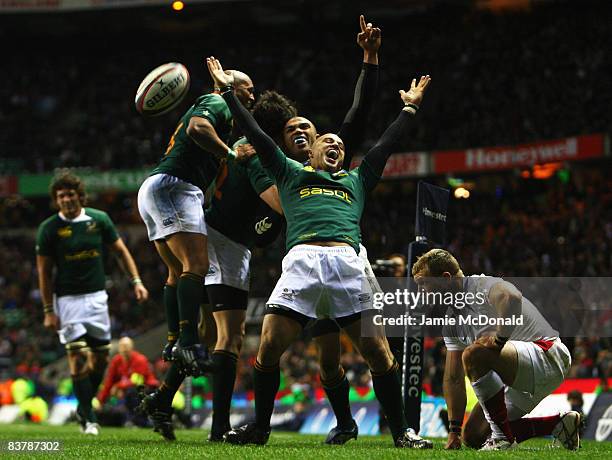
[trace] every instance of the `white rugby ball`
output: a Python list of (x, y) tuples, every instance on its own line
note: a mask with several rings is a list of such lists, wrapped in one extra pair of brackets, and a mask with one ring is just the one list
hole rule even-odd
[(135, 104), (137, 111), (146, 116), (154, 116), (163, 114), (168, 112), (175, 108), (183, 99), (189, 90), (190, 82), (190, 77), (187, 69), (183, 64), (172, 62), (160, 66), (149, 73), (144, 79), (138, 88), (135, 99)]

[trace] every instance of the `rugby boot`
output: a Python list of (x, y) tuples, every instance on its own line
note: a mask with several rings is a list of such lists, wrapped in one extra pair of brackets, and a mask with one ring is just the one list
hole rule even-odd
[(250, 423), (238, 428), (226, 432), (223, 436), (224, 442), (232, 444), (241, 445), (250, 444), (265, 445), (268, 441), (270, 434), (270, 430), (263, 431), (254, 423)]
[(174, 427), (172, 421), (172, 415), (173, 411), (171, 407), (162, 407), (160, 401), (159, 390), (157, 390), (148, 395), (142, 394), (142, 399), (136, 410), (139, 413), (147, 415), (153, 423), (154, 430), (153, 431), (158, 433), (165, 439), (173, 442), (176, 438), (174, 431)]
[(177, 344), (172, 349), (172, 355), (175, 361), (181, 365), (185, 373), (195, 377), (213, 372), (213, 363), (210, 357), (207, 348), (200, 344), (183, 347)]
[(583, 423), (583, 418), (579, 412), (575, 411), (568, 411), (560, 415), (560, 419), (556, 426), (553, 429), (552, 434), (555, 440), (561, 444), (565, 449), (572, 450), (577, 450), (580, 446), (580, 433)]
[(172, 352), (173, 348), (176, 344), (176, 341), (168, 341), (164, 347), (161, 354), (163, 361), (167, 362), (171, 362), (175, 360), (174, 359)]
[(352, 427), (344, 428), (337, 426), (330, 430), (325, 441), (326, 444), (339, 445), (343, 445), (351, 439), (357, 439), (358, 433), (358, 427), (355, 421), (356, 420), (352, 420)]
[(429, 440), (424, 439), (417, 434), (412, 428), (408, 428), (399, 438), (395, 440), (395, 446), (401, 448), (426, 449), (433, 449), (433, 442)]

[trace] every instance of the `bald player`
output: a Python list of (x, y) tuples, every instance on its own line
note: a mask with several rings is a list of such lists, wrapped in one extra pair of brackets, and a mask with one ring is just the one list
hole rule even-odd
[[(211, 366), (206, 349), (199, 343), (198, 330), (198, 318), (200, 307), (204, 299), (204, 278), (209, 268), (207, 231), (203, 209), (205, 191), (215, 178), (221, 161), (238, 161), (237, 155), (228, 145), (232, 124), (232, 117), (224, 100), (217, 92), (200, 96), (181, 118), (161, 160), (141, 186), (138, 195), (139, 212), (146, 225), (149, 239), (154, 242), (157, 251), (169, 271), (164, 290), (164, 301), (168, 324), (168, 343), (162, 352), (165, 359), (174, 361), (159, 389), (160, 397), (152, 404), (141, 405), (143, 410), (153, 418), (156, 431), (169, 438), (174, 438), (170, 421), (172, 397), (181, 384), (186, 375), (200, 375), (210, 370)], [(244, 107), (249, 107), (254, 101), (254, 88), (251, 79), (244, 73), (237, 71), (228, 71), (237, 80), (233, 92)]]

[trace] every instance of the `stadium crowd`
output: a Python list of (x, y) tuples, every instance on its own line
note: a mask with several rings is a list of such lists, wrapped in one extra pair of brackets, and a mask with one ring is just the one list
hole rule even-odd
[[(138, 168), (155, 163), (163, 151), (179, 116), (198, 94), (211, 88), (203, 59), (207, 54), (221, 55), (227, 64), (241, 68), (252, 76), (257, 90), (274, 89), (290, 96), (323, 132), (337, 125), (350, 103), (352, 88), (359, 70), (359, 51), (354, 42), (358, 3), (340, 11), (329, 7), (315, 15), (310, 1), (296, 6), (294, 19), (255, 28), (251, 24), (266, 21), (266, 14), (254, 12), (229, 18), (215, 17), (218, 26), (211, 27), (207, 15), (192, 15), (179, 33), (167, 34), (173, 20), (162, 16), (129, 21), (129, 29), (111, 18), (79, 16), (82, 29), (58, 28), (55, 35), (41, 37), (31, 32), (19, 42), (23, 52), (5, 56), (5, 82), (0, 88), (0, 143), (3, 147), (0, 173), (48, 171), (56, 167), (93, 166), (102, 169)], [(373, 13), (371, 18), (383, 27), (384, 43), (381, 53), (381, 81), (376, 112), (367, 136), (372, 142), (392, 118), (397, 106), (397, 90), (406, 85), (408, 76), (426, 73), (436, 76), (436, 91), (431, 93), (410, 144), (414, 151), (511, 144), (607, 130), (612, 120), (606, 102), (612, 98), (611, 89), (602, 73), (612, 65), (610, 53), (605, 52), (612, 44), (606, 25), (612, 20), (612, 8), (609, 2), (598, 2), (596, 8), (575, 8), (572, 4), (534, 5), (531, 11), (500, 15), (470, 9), (463, 6), (435, 8), (419, 13), (398, 11)], [(143, 119), (135, 110), (132, 102), (139, 82), (154, 67), (166, 61), (184, 62), (192, 73), (192, 91), (178, 110), (157, 119)], [(88, 44), (83, 47), (62, 46), (73, 33)], [(28, 60), (36, 61), (36, 71), (23, 73)], [(405, 24), (410, 24), (410, 45), (406, 41)], [(5, 33), (19, 33), (6, 23)], [(572, 40), (566, 40), (567, 30), (572, 30)], [(185, 48), (184, 42), (199, 43)], [(241, 33), (224, 33), (234, 28)], [(249, 1), (240, 6), (249, 9)], [(321, 94), (335, 97), (314, 97)]]

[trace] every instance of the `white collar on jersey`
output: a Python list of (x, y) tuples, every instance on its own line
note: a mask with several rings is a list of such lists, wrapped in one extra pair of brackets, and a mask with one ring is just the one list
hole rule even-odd
[(58, 214), (60, 218), (64, 221), (71, 223), (75, 223), (88, 221), (92, 219), (91, 218), (90, 216), (86, 215), (85, 210), (85, 208), (82, 208), (80, 214), (76, 217), (74, 219), (70, 219), (66, 217), (60, 212)]

